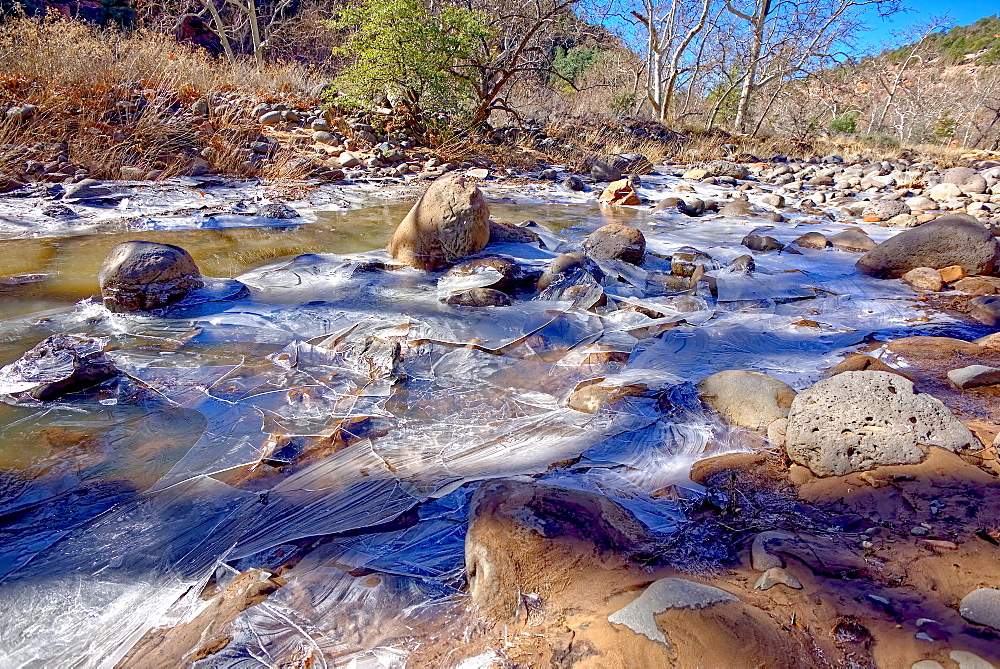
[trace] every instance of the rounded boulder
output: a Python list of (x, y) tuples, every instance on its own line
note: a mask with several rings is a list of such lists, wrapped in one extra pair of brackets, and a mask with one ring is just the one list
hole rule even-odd
[(418, 269), (433, 270), (452, 265), (459, 260), (482, 250), (490, 240), (489, 211), (481, 192), (471, 181), (460, 175), (450, 175), (437, 179), (411, 209), (397, 228), (389, 242), (387, 251), (396, 259)]
[(192, 257), (182, 248), (173, 245), (142, 241), (130, 241), (115, 246), (106, 257), (99, 271), (99, 282), (105, 307), (111, 311), (119, 313), (150, 310), (169, 305), (182, 299), (192, 290), (204, 286), (200, 272)]
[(929, 267), (937, 269), (959, 264), (968, 275), (991, 274), (1000, 259), (1000, 244), (991, 232), (969, 215), (956, 214), (941, 217), (915, 228), (907, 229), (879, 244), (860, 259), (855, 265), (861, 273), (879, 278), (898, 278), (908, 271), (917, 267)]
[(726, 370), (708, 376), (698, 384), (700, 399), (723, 415), (730, 424), (753, 428), (765, 427), (773, 421), (787, 416), (796, 392), (791, 386), (780, 380), (759, 372), (738, 370)]
[(644, 257), (646, 244), (642, 232), (631, 226), (619, 224), (606, 224), (589, 235), (583, 245), (588, 256), (598, 261), (605, 260), (619, 259), (634, 264), (640, 264)]

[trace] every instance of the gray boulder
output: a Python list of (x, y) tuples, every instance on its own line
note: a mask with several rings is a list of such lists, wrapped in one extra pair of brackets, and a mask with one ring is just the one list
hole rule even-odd
[(786, 451), (793, 461), (807, 467), (818, 476), (838, 476), (886, 465), (914, 464), (923, 461), (930, 445), (956, 451), (976, 443), (975, 437), (939, 400), (928, 395), (914, 393), (912, 382), (898, 375), (877, 371), (843, 372), (820, 382), (796, 395), (789, 412), (786, 433)]
[(967, 595), (960, 601), (959, 612), (964, 618), (972, 622), (1000, 630), (1000, 590), (992, 588), (978, 588)]
[(590, 172), (591, 177), (596, 181), (603, 182), (611, 182), (616, 181), (622, 178), (622, 174), (621, 170), (603, 161), (597, 160), (592, 166)]
[(856, 264), (859, 272), (879, 278), (898, 278), (911, 269), (918, 267), (929, 267), (937, 269), (960, 264), (968, 275), (991, 274), (1000, 259), (1000, 244), (991, 232), (970, 216), (962, 214), (945, 215), (915, 228), (905, 230), (878, 245), (862, 257)]
[(706, 168), (712, 176), (724, 176), (731, 177), (735, 179), (746, 179), (749, 175), (749, 170), (744, 166), (734, 162), (722, 160), (716, 160), (708, 163)]
[(130, 241), (118, 245), (109, 252), (99, 271), (99, 281), (105, 307), (111, 311), (121, 313), (155, 309), (179, 301), (191, 291), (204, 285), (199, 269), (189, 254), (183, 249), (173, 245), (142, 241)]
[(865, 217), (877, 217), (879, 221), (885, 221), (901, 214), (910, 214), (912, 209), (904, 202), (900, 200), (879, 199), (871, 202), (863, 209), (862, 215)]

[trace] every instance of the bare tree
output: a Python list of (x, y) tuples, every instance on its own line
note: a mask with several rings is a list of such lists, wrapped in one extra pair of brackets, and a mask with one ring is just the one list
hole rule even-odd
[(683, 72), (682, 61), (692, 42), (705, 28), (713, 0), (671, 0), (667, 3), (661, 3), (656, 0), (641, 0), (641, 10), (630, 10), (630, 15), (644, 27), (646, 35), (646, 81), (647, 99), (657, 119), (666, 123), (678, 82)]
[(744, 34), (748, 36), (749, 48), (746, 60), (742, 65), (740, 93), (734, 125), (737, 131), (745, 131), (754, 94), (770, 84), (806, 72), (809, 67), (815, 67), (836, 57), (838, 46), (857, 29), (859, 16), (862, 11), (875, 8), (883, 15), (900, 9), (897, 0), (726, 0), (726, 9), (742, 25)]

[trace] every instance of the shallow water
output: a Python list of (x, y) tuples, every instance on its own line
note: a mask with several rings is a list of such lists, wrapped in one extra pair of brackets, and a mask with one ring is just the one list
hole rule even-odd
[[(195, 594), (212, 579), (223, 582), (250, 566), (277, 567), (308, 537), (333, 537), (287, 574), (290, 584), (237, 619), (230, 647), (198, 666), (262, 666), (313, 652), (316, 663), (358, 661), (362, 667), (402, 666), (406, 644), (377, 630), (408, 629), (439, 615), (461, 626), (462, 545), (468, 500), (479, 479), (528, 474), (616, 499), (656, 532), (676, 532), (684, 516), (665, 490), (697, 488), (686, 479), (692, 461), (740, 447), (740, 437), (700, 406), (692, 383), (723, 368), (756, 369), (804, 388), (844, 352), (872, 337), (948, 323), (947, 318), (925, 313), (904, 284), (858, 276), (854, 254), (831, 250), (756, 255), (758, 269), (752, 277), (730, 273), (722, 266), (746, 251), (739, 241), (760, 219), (656, 216), (637, 208), (600, 209), (593, 203), (540, 203), (541, 197), (490, 191), (492, 216), (511, 222), (535, 220), (546, 245), (501, 245), (488, 248), (537, 269), (606, 222), (630, 222), (646, 232), (649, 253), (642, 268), (605, 262), (603, 279), (580, 275), (571, 280), (624, 308), (582, 309), (570, 300), (526, 294), (514, 306), (492, 309), (449, 307), (440, 300), (453, 287), (436, 274), (407, 269), (368, 272), (364, 259), (389, 260), (380, 250), (410, 205), (406, 201), (342, 211), (319, 210), (299, 225), (186, 230), (162, 215), (140, 232), (112, 222), (5, 240), (14, 274), (45, 275), (0, 292), (0, 362), (9, 362), (49, 334), (80, 332), (108, 338), (108, 352), (127, 378), (98, 392), (49, 404), (9, 400), (0, 406), (0, 586), (0, 657), (12, 666), (110, 666), (151, 626), (183, 620), (198, 608)], [(86, 298), (96, 293), (96, 272), (108, 248), (135, 238), (179, 244), (190, 251), (206, 275), (239, 279), (254, 291), (245, 299), (184, 303), (149, 316), (113, 315)], [(681, 297), (662, 284), (672, 251), (690, 243), (719, 260), (717, 299), (703, 286)], [(565, 400), (577, 383), (601, 377), (608, 383), (644, 383), (650, 391), (591, 415), (568, 408)], [(793, 219), (771, 233), (786, 243), (814, 225)], [(654, 198), (668, 194), (677, 181), (651, 179), (643, 193)], [(409, 511), (418, 515), (408, 526), (365, 531)], [(354, 569), (380, 572), (376, 586), (351, 575)], [(610, 360), (588, 357), (603, 350), (627, 355)], [(892, 233), (872, 226), (876, 239)]]

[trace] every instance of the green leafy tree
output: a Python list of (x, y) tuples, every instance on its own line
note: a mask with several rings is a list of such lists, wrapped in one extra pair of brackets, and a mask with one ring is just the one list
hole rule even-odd
[(470, 83), (454, 75), (455, 66), (467, 60), (477, 40), (489, 40), (490, 32), (482, 12), (454, 6), (444, 6), (434, 13), (429, 12), (418, 0), (364, 0), (358, 4), (345, 7), (337, 18), (329, 22), (330, 28), (352, 30), (340, 53), (353, 59), (335, 80), (341, 91), (336, 103), (363, 106), (386, 95), (394, 96), (416, 116), (420, 116), (422, 107), (448, 113), (459, 113), (471, 96)]

